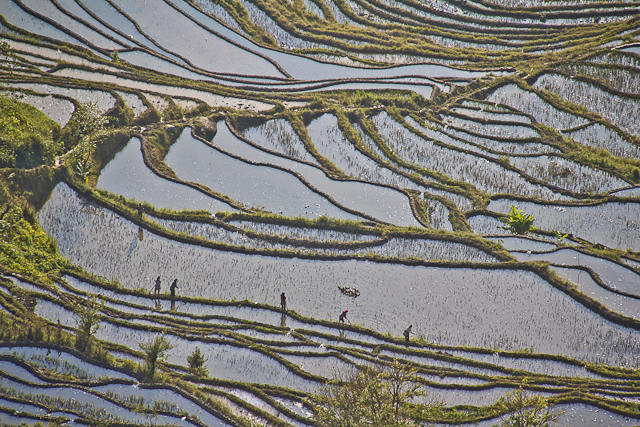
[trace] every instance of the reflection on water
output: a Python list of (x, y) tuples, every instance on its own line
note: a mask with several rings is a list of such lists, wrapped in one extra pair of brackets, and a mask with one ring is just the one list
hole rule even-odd
[[(289, 306), (304, 315), (324, 319), (335, 319), (335, 314), (348, 308), (352, 322), (399, 336), (408, 322), (414, 325), (416, 333), (425, 335), (431, 342), (508, 349), (534, 348), (536, 352), (558, 353), (574, 357), (634, 366), (638, 357), (639, 335), (603, 321), (532, 273), (521, 271), (414, 267), (357, 261), (319, 261), (243, 255), (183, 244), (148, 235), (127, 258), (128, 242), (119, 235), (130, 236), (134, 228), (130, 223), (103, 209), (97, 209), (95, 214), (77, 208), (80, 201), (76, 196), (62, 199), (52, 197), (40, 213), (40, 220), (45, 230), (57, 239), (61, 253), (71, 261), (98, 275), (118, 278), (121, 286), (138, 289), (141, 280), (150, 282), (154, 276), (181, 277), (183, 295), (218, 299), (262, 301), (277, 306), (279, 293), (286, 292)], [(337, 285), (356, 286), (362, 294), (354, 300), (340, 294)], [(626, 342), (624, 351), (614, 350), (618, 342)], [(587, 343), (581, 339), (587, 329), (591, 338)], [(74, 243), (83, 238), (81, 248)]]
[(395, 120), (384, 111), (371, 118), (378, 132), (388, 146), (405, 163), (423, 167), (429, 170), (441, 173), (455, 180), (472, 184), (481, 190), (493, 193), (510, 193), (554, 199), (554, 194), (550, 189), (529, 183), (517, 173), (506, 169), (499, 164), (470, 154), (438, 145), (431, 140), (423, 138), (413, 133)]
[[(316, 218), (323, 214), (344, 219), (356, 219), (353, 215), (341, 210), (324, 198), (307, 188), (296, 176), (272, 167), (253, 165), (234, 158), (213, 149), (193, 138), (187, 128), (178, 140), (171, 148), (165, 160), (181, 179), (201, 183), (213, 190), (239, 201), (248, 206), (261, 206), (270, 212), (292, 216), (303, 216), (309, 218)], [(214, 143), (225, 137), (234, 138), (223, 123), (219, 123)]]
[[(281, 2), (229, 2), (170, 0), (20, 1), (3, 4), (11, 46), (20, 48), (1, 70), (9, 90), (49, 93), (66, 100), (49, 105), (53, 96), (24, 98), (63, 124), (68, 122), (74, 103), (94, 101), (103, 113), (112, 107), (118, 91), (139, 118), (148, 100), (162, 115), (157, 130), (172, 120), (162, 111), (173, 102), (187, 112), (184, 123), (192, 123), (194, 110), (233, 117), (240, 110), (273, 110), (262, 118), (276, 118), (272, 127), (245, 133), (261, 146), (287, 157), (260, 150), (233, 136), (221, 122), (214, 143), (223, 153), (192, 140), (186, 131), (167, 157), (180, 176), (265, 211), (309, 218), (374, 219), (400, 226), (420, 226), (409, 203), (428, 214), (430, 227), (449, 230), (467, 227), (458, 210), (436, 194), (453, 201), (462, 210), (482, 209), (494, 195), (544, 202), (571, 199), (550, 190), (552, 184), (574, 192), (607, 193), (637, 181), (628, 171), (606, 173), (586, 163), (619, 164), (597, 148), (631, 159), (639, 157), (632, 136), (638, 133), (639, 100), (607, 90), (605, 85), (630, 93), (638, 92), (638, 49), (634, 42), (633, 4), (594, 5), (589, 14), (562, 0), (563, 17), (527, 15), (522, 7), (545, 8), (544, 0), (468, 2), (429, 1), (420, 7), (386, 1), (362, 12), (354, 2), (297, 1), (284, 16), (277, 16)], [(334, 370), (371, 362), (373, 355), (404, 358), (428, 367), (429, 393), (452, 404), (492, 405), (523, 377), (522, 371), (597, 379), (599, 405), (638, 404), (635, 394), (618, 392), (634, 385), (588, 373), (582, 361), (639, 367), (640, 333), (608, 323), (528, 270), (518, 270), (441, 232), (442, 240), (418, 239), (372, 227), (372, 235), (239, 223), (243, 227), (281, 236), (362, 244), (356, 249), (332, 250), (270, 242), (200, 224), (158, 221), (171, 230), (205, 236), (223, 251), (165, 239), (83, 199), (61, 183), (38, 216), (47, 232), (55, 238), (62, 253), (89, 273), (113, 281), (116, 291), (69, 278), (57, 288), (11, 279), (0, 286), (1, 314), (12, 310), (10, 298), (34, 297), (36, 314), (73, 332), (79, 319), (66, 304), (91, 295), (107, 296), (98, 337), (134, 350), (164, 329), (175, 347), (166, 360), (183, 370), (194, 349), (201, 345), (212, 377), (245, 383), (213, 390), (225, 393), (218, 401), (239, 415), (244, 410), (234, 396), (294, 425), (301, 425), (246, 382), (269, 394), (276, 386), (312, 393), (320, 384), (304, 378), (300, 371), (333, 379)], [(592, 207), (530, 206), (539, 227), (566, 233), (624, 251), (636, 270), (564, 247), (562, 243), (503, 236), (494, 218), (477, 216), (468, 221), (476, 231), (497, 233), (493, 238), (522, 262), (536, 259), (565, 264), (552, 268), (586, 294), (617, 313), (640, 319), (640, 301), (602, 288), (580, 267), (589, 266), (611, 287), (640, 295), (640, 277), (634, 257), (640, 243), (637, 204), (627, 201)], [(105, 167), (98, 187), (161, 208), (231, 211), (231, 206), (151, 173), (143, 163), (136, 138)], [(130, 411), (91, 389), (58, 385), (46, 389), (36, 375), (12, 362), (2, 360), (0, 382), (43, 401), (53, 396), (85, 404), (84, 409), (122, 417), (121, 424), (196, 425), (179, 417)], [(163, 399), (199, 418), (202, 425), (222, 426), (221, 421), (173, 389), (139, 390), (150, 385), (111, 384), (100, 389), (128, 398)], [(471, 71), (424, 63), (375, 69), (371, 62), (424, 61), (437, 53), (440, 63), (459, 63), (467, 68), (514, 54), (537, 63), (520, 67), (507, 86), (494, 87), (507, 72)], [(119, 375), (59, 351), (57, 359), (30, 359), (30, 365), (78, 378)], [(560, 425), (628, 425), (637, 422), (591, 406), (570, 404)], [(7, 414), (13, 409), (47, 417), (64, 416), (81, 424), (67, 408), (19, 404), (4, 395), (5, 423), (36, 423)], [(180, 278), (180, 297), (147, 293), (157, 275)], [(338, 129), (336, 116), (355, 121), (368, 157)], [(574, 378), (537, 378), (537, 383), (554, 394), (585, 383)], [(349, 321), (383, 333), (375, 338), (337, 324), (337, 314), (349, 308)], [(358, 182), (330, 179), (319, 166), (321, 155)], [(427, 23), (440, 29), (455, 27), (462, 32), (454, 37), (438, 30), (424, 45), (421, 34), (408, 34)], [(286, 290), (291, 310), (328, 321), (319, 325), (278, 309), (278, 295)], [(368, 61), (359, 68), (318, 62), (296, 48), (314, 47), (314, 57), (356, 64), (358, 58)], [(415, 331), (424, 351), (402, 342), (401, 333), (408, 323)], [(281, 402), (299, 415), (310, 415), (293, 393)], [(295, 15), (313, 26), (296, 25), (294, 33), (277, 25)], [(578, 358), (575, 362), (543, 360), (533, 351)], [(338, 90), (407, 89), (415, 94), (394, 92), (338, 93)], [(579, 43), (579, 37), (592, 37), (597, 26), (607, 36), (596, 43)], [(478, 346), (483, 349), (448, 347), (458, 359), (430, 344)], [(342, 286), (357, 287), (362, 295), (352, 299), (339, 292)], [(411, 130), (391, 118), (411, 112)], [(557, 53), (556, 63), (538, 61), (536, 54)], [(564, 48), (571, 48), (572, 65), (561, 64)], [(277, 249), (282, 257), (256, 255), (264, 248)], [(374, 37), (388, 24), (395, 28), (388, 36)], [(609, 63), (608, 67), (584, 66), (584, 60)], [(629, 188), (616, 195), (635, 197), (639, 189)], [(570, 28), (577, 41), (556, 36)], [(182, 296), (216, 299), (191, 303)], [(501, 202), (493, 200), (490, 208), (502, 213)], [(328, 22), (333, 40), (321, 31)], [(491, 350), (519, 350), (507, 356)], [(143, 360), (115, 352), (136, 364)], [(10, 381), (11, 374), (33, 383)], [(234, 299), (244, 306), (223, 306)], [(515, 35), (505, 38), (497, 27)], [(259, 310), (253, 301), (269, 304)], [(627, 53), (609, 50), (620, 45)], [(369, 33), (367, 20), (377, 24)], [(317, 16), (304, 15), (303, 6)], [(326, 260), (309, 259), (320, 253)]]
[(308, 133), (315, 147), (322, 156), (328, 158), (332, 163), (349, 176), (368, 182), (391, 185), (401, 188), (407, 188), (420, 191), (425, 189), (412, 181), (382, 166), (356, 149), (339, 128), (337, 118), (330, 114), (324, 114), (310, 123), (307, 127)]
[[(557, 425), (568, 427), (600, 427), (604, 426), (615, 427), (629, 427), (637, 425), (638, 420), (614, 413), (599, 407), (575, 403), (573, 404), (561, 404), (554, 406), (553, 411), (565, 412), (559, 416)], [(493, 427), (499, 423), (501, 419), (491, 419), (474, 424), (478, 427)]]
[(286, 327), (287, 326), (286, 323), (287, 318), (286, 314), (283, 313), (281, 316), (280, 326), (282, 327)]
[(151, 172), (144, 163), (140, 149), (140, 142), (137, 138), (133, 138), (122, 151), (117, 154), (102, 171), (98, 180), (97, 187), (131, 199), (147, 202), (158, 208), (167, 208), (179, 211), (183, 209), (202, 210), (213, 212), (232, 209), (229, 205), (218, 200), (211, 198), (192, 188), (163, 179)]
[(355, 216), (344, 211), (313, 191), (294, 175), (279, 168), (299, 174), (315, 188), (329, 195), (341, 205), (383, 221), (404, 226), (411, 225), (420, 226), (411, 210), (407, 196), (395, 190), (370, 184), (350, 181), (338, 181), (330, 179), (319, 169), (312, 166), (263, 152), (237, 139), (223, 122), (219, 122), (214, 144), (235, 155), (252, 162), (273, 164), (280, 167), (260, 166), (242, 161), (217, 151), (194, 139), (189, 132), (184, 131), (178, 141), (173, 145), (165, 161), (183, 179), (201, 183), (216, 191), (253, 206), (262, 206), (272, 212), (292, 216), (315, 218), (324, 214), (344, 219), (355, 219)]
[[(157, 220), (161, 226), (173, 231), (207, 239), (211, 241), (249, 248), (291, 250), (301, 254), (308, 254), (312, 253), (334, 255), (374, 254), (386, 257), (407, 258), (417, 258), (430, 260), (489, 262), (497, 262), (494, 257), (476, 248), (460, 243), (449, 242), (440, 240), (392, 238), (385, 242), (379, 238), (368, 246), (360, 245), (352, 249), (330, 248), (318, 248), (310, 242), (304, 242), (303, 246), (274, 243), (265, 237), (256, 238), (248, 237), (239, 231), (230, 231), (212, 224), (196, 223), (180, 221)], [(263, 230), (270, 229), (263, 225), (256, 227)], [(320, 233), (324, 230), (315, 230), (320, 234), (328, 234), (335, 235), (332, 233)], [(341, 234), (345, 237), (358, 237), (354, 235)], [(277, 227), (281, 229), (294, 229), (291, 227)], [(355, 243), (353, 240), (345, 243)]]
[(590, 268), (595, 271), (605, 284), (612, 288), (640, 296), (640, 275), (631, 269), (608, 260), (592, 256), (570, 249), (562, 249), (550, 253), (536, 254), (532, 254), (512, 253), (518, 260), (523, 261), (544, 260), (558, 265), (577, 266), (585, 266)]
[(541, 204), (504, 199), (500, 199), (489, 202), (488, 209), (492, 211), (508, 214), (512, 204), (527, 214), (533, 215), (535, 221), (534, 225), (545, 230), (558, 230), (561, 234), (571, 233), (585, 240), (624, 250), (630, 249), (635, 250), (640, 249), (640, 203), (633, 202), (623, 203), (605, 203), (593, 206), (564, 206), (549, 204)]
[[(153, 7), (140, 8), (134, 3), (123, 2), (119, 5), (136, 23), (145, 33), (152, 33), (157, 41), (167, 49), (179, 55), (198, 67), (215, 72), (257, 75), (279, 77), (284, 77), (282, 73), (269, 61), (221, 38), (206, 29), (194, 24), (186, 17), (176, 11), (164, 2), (154, 2)], [(167, 16), (171, 16), (172, 25), (164, 25), (158, 28), (158, 23), (165, 21)], [(189, 31), (185, 32), (186, 27)]]
[(579, 269), (566, 267), (551, 267), (560, 277), (565, 278), (576, 284), (579, 290), (590, 297), (598, 301), (612, 311), (620, 314), (624, 316), (640, 319), (640, 300), (627, 296), (614, 293), (602, 287), (596, 283), (588, 272)]

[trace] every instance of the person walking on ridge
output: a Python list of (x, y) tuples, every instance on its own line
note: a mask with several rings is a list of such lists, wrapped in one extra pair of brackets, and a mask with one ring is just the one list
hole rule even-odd
[(158, 276), (155, 282), (155, 286), (154, 291), (155, 289), (155, 295), (159, 295), (160, 294), (161, 286), (161, 281), (160, 276)]
[(282, 292), (280, 297), (281, 299), (281, 308), (284, 313), (287, 309), (286, 308), (286, 299), (285, 292)]
[(339, 318), (339, 322), (344, 324), (344, 319), (345, 321), (348, 311), (349, 310), (345, 310), (340, 314)]
[(408, 325), (410, 326), (404, 330), (403, 334), (406, 342), (409, 342), (409, 338), (411, 333), (412, 333), (412, 325)]
[(142, 218), (144, 209), (142, 204), (140, 202), (137, 207), (138, 215), (141, 219)]
[(175, 294), (177, 286), (177, 277), (172, 283), (170, 286), (171, 297), (172, 299), (175, 298)]

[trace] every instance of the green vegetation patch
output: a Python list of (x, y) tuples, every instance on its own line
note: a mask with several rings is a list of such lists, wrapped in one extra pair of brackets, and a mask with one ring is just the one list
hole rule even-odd
[(9, 205), (5, 207), (0, 215), (0, 264), (11, 271), (17, 272), (28, 277), (32, 277), (47, 283), (51, 281), (48, 277), (49, 273), (58, 274), (60, 265), (64, 264), (66, 261), (58, 255), (56, 242), (49, 237), (39, 226), (32, 211)]
[(57, 155), (61, 153), (62, 145), (59, 141), (60, 131), (60, 126), (36, 108), (30, 105), (5, 96), (0, 96), (0, 168), (29, 168), (52, 163)]

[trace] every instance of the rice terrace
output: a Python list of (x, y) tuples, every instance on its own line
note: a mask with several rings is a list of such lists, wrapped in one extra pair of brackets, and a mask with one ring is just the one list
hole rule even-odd
[(505, 426), (640, 426), (640, 1), (557, 0), (0, 0), (0, 425), (79, 426)]

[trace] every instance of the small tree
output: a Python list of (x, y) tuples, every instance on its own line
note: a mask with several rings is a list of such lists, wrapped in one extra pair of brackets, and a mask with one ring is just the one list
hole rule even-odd
[[(8, 42), (0, 42), (0, 59), (5, 65), (5, 66), (9, 68), (9, 76), (13, 75), (13, 71), (16, 66), (17, 61), (16, 60), (16, 55), (14, 51), (11, 47)], [(8, 88), (12, 91), (14, 89)]]
[(509, 230), (512, 234), (525, 235), (537, 228), (533, 224), (534, 220), (532, 215), (523, 214), (521, 209), (517, 209), (516, 207), (512, 205), (510, 214), (508, 219), (501, 220), (508, 225), (499, 227), (506, 230)]
[(145, 354), (145, 358), (147, 365), (147, 374), (149, 380), (153, 380), (155, 373), (158, 360), (163, 361), (166, 357), (165, 352), (176, 347), (167, 341), (164, 333), (152, 339), (148, 342), (139, 343), (139, 346)]
[(90, 354), (92, 350), (94, 340), (93, 335), (99, 330), (100, 312), (104, 304), (103, 300), (99, 302), (95, 296), (88, 300), (86, 307), (82, 308), (79, 313), (80, 317), (77, 321), (78, 327), (75, 346), (79, 350), (87, 354)]
[(76, 110), (73, 118), (75, 126), (74, 131), (80, 136), (80, 140), (73, 153), (76, 174), (86, 180), (94, 164), (93, 160), (93, 156), (96, 146), (96, 140), (106, 132), (106, 126), (109, 120), (107, 117), (103, 116), (97, 104), (92, 102), (81, 104)]
[(542, 396), (538, 395), (530, 395), (520, 386), (517, 390), (507, 393), (506, 398), (501, 398), (497, 405), (500, 410), (503, 414), (501, 427), (548, 427), (552, 422), (557, 423), (559, 416), (563, 414), (563, 411), (553, 411), (548, 400)]
[(413, 381), (416, 374), (416, 370), (410, 367), (406, 367), (402, 365), (395, 358), (391, 367), (383, 371), (383, 379), (387, 382), (387, 386), (391, 399), (391, 407), (393, 414), (394, 421), (398, 424), (400, 420), (408, 418), (408, 403), (415, 397), (421, 396), (425, 393), (421, 390), (421, 386)]
[(413, 398), (425, 395), (419, 384), (415, 382), (415, 369), (405, 366), (394, 360), (393, 364), (388, 367), (366, 367), (363, 371), (353, 373), (344, 381), (330, 385), (320, 391), (318, 406), (314, 418), (323, 427), (361, 427), (368, 426), (403, 427), (425, 425), (412, 418), (411, 413), (423, 416), (426, 411), (439, 406), (439, 402), (426, 405), (412, 405)]
[(194, 375), (201, 376), (208, 376), (208, 370), (204, 366), (208, 358), (204, 357), (198, 346), (194, 351), (191, 355), (187, 357), (187, 361), (189, 365), (189, 372)]

